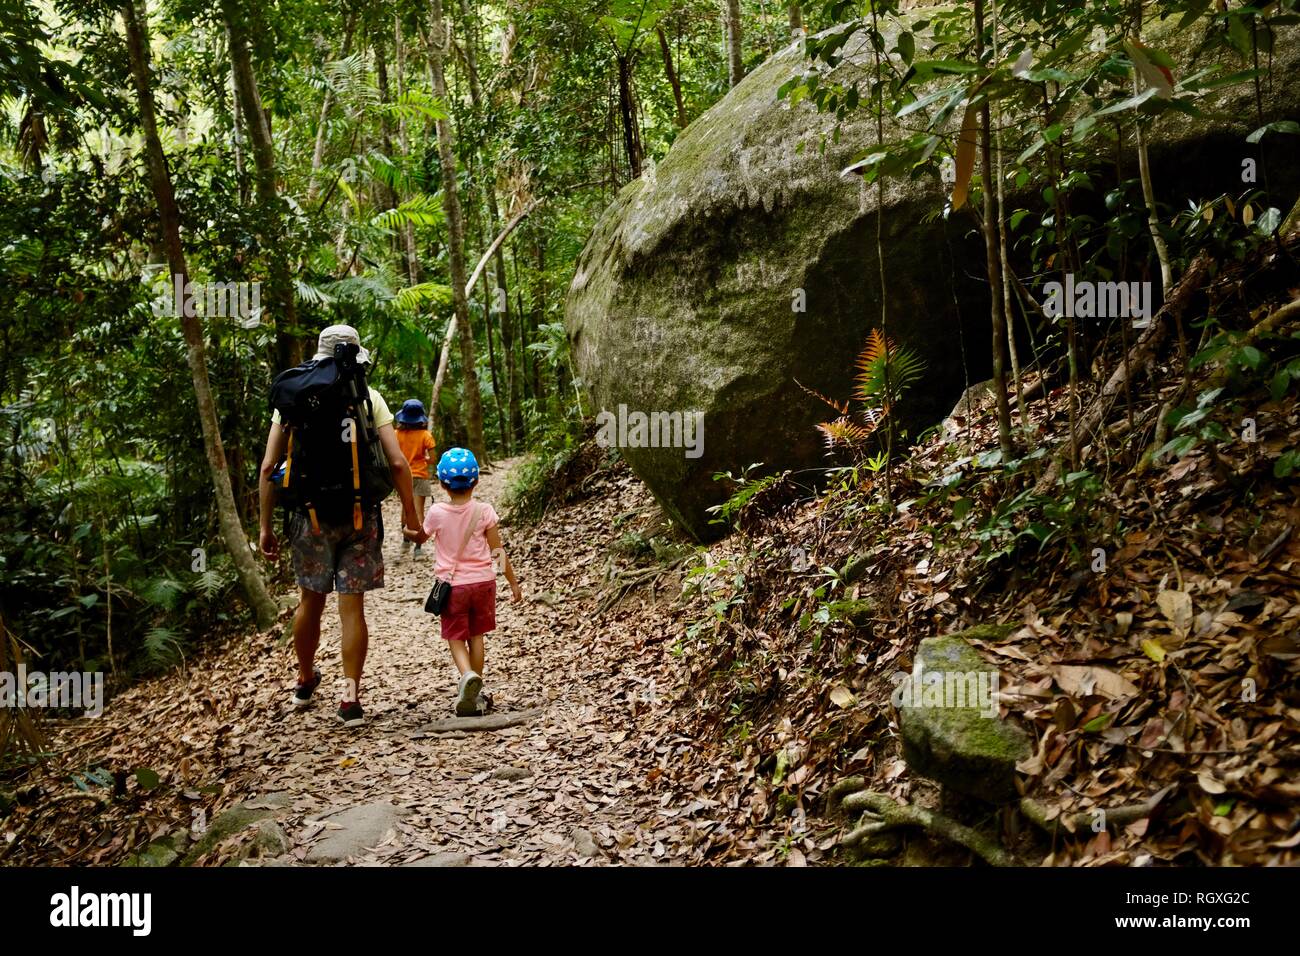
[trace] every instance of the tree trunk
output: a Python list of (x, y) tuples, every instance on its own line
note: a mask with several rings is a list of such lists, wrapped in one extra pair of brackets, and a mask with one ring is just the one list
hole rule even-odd
[(803, 24), (801, 8), (801, 4), (797, 1), (789, 3), (789, 24), (791, 35), (796, 36), (802, 34), (804, 29)]
[[(443, 187), (442, 191), (448, 229), (448, 245), (454, 309), (453, 321), (458, 325), (463, 379), (463, 411), (471, 449), (480, 459), (485, 457), (481, 399), (476, 370), (475, 346), (467, 298), (464, 235), (464, 227), (459, 199), (450, 119), (445, 118), (435, 121)], [(445, 59), (449, 40), (441, 0), (432, 0), (432, 20), (429, 51), (436, 97), (444, 103), (448, 102), (445, 68)], [(435, 383), (434, 401), (438, 400), (436, 388), (442, 383)]]
[[(404, 248), (408, 280), (412, 286), (421, 281), (418, 253), (414, 225), (408, 221), (401, 224), (402, 241)], [(400, 101), (405, 91), (405, 45), (400, 17), (394, 17), (394, 36), (397, 94)], [(400, 153), (404, 163), (409, 153), (409, 139), (406, 115), (404, 111), (398, 111), (398, 141)]]
[[(996, 199), (998, 214), (997, 224), (999, 248), (999, 259), (1002, 283), (1003, 310), (1007, 345), (1011, 366), (1013, 386), (1022, 433), (1029, 439), (1030, 425), (1024, 397), (1019, 360), (1014, 331), (1014, 311), (1008, 245), (1008, 229), (1004, 213), (1005, 203), (1004, 182), (1002, 158), (1001, 117), (999, 112), (995, 146), (997, 151), (995, 170), (997, 186)], [(993, 45), (995, 63), (1000, 59), (999, 34), (999, 22), (997, 0), (993, 0)]]
[[(186, 345), (186, 354), (193, 381), (205, 451), (211, 472), (220, 529), (242, 587), (260, 628), (269, 628), (278, 616), (278, 606), (270, 594), (253, 557), (245, 531), (238, 517), (207, 368), (204, 339), (200, 320), (181, 311), (180, 320)], [(158, 132), (149, 71), (150, 48), (146, 21), (135, 6), (135, 0), (126, 0), (122, 7), (131, 70), (139, 101), (151, 187), (158, 206), (165, 249), (170, 271), (183, 284), (188, 281), (188, 271), (180, 236), (180, 215)]]
[[(990, 293), (992, 328), (992, 358), (994, 387), (999, 429), (999, 443), (1004, 459), (1010, 460), (1014, 452), (1011, 434), (1010, 410), (1006, 392), (1005, 358), (1006, 318), (1003, 308), (1001, 263), (998, 240), (998, 221), (1002, 211), (998, 207), (992, 159), (990, 109), (987, 99), (980, 109), (980, 139), (983, 204), (983, 232), (986, 249), (986, 264)], [(983, 52), (984, 0), (975, 0), (975, 28), (977, 36), (977, 59), (982, 59)]]
[(642, 162), (639, 131), (631, 86), (632, 67), (630, 56), (616, 53), (619, 105), (619, 109), (626, 155), (628, 160), (630, 179), (640, 178), (642, 171)]
[[(522, 439), (521, 385), (513, 348), (515, 316), (511, 312), (509, 301), (509, 290), (503, 249), (498, 245), (494, 261), (498, 293), (493, 292), (493, 297), (500, 300), (500, 332), (503, 343), (507, 406), (509, 414), (509, 428), (503, 432), (503, 441), (508, 452), (512, 452), (517, 442)], [(486, 110), (478, 68), (476, 31), (471, 29), (472, 17), (467, 0), (460, 0), (460, 8), (466, 28), (465, 56), (473, 108), (481, 129)], [(488, 213), (489, 233), (495, 235), (498, 231), (501, 218), (495, 190), (495, 185), (490, 176), (484, 176), (481, 185), (485, 196)], [(481, 147), (486, 144), (479, 143), (480, 158), (479, 169), (483, 168)]]
[(742, 33), (740, 7), (739, 0), (726, 0), (726, 31), (728, 74), (729, 86), (734, 88), (743, 78)]
[[(327, 87), (324, 91), (315, 140), (307, 196), (308, 201), (315, 201), (319, 190), (318, 176), (323, 163), (328, 116), (333, 104), (332, 90)], [(350, 11), (346, 20), (344, 38), (340, 59), (345, 58), (349, 55), (356, 18), (356, 11)]]
[[(546, 243), (544, 235), (539, 235), (536, 242), (536, 249), (538, 284), (538, 293), (537, 302), (534, 308), (534, 317), (533, 330), (535, 339), (540, 325), (544, 323), (546, 315), (547, 292), (546, 277)], [(541, 362), (535, 357), (533, 361), (533, 389), (535, 401), (541, 401), (543, 395), (541, 375)]]
[[(382, 108), (379, 112), (381, 141), (381, 148), (384, 156), (392, 162), (394, 154), (391, 123), (387, 109), (392, 103), (383, 33), (377, 30), (372, 43), (375, 62), (378, 92)], [(389, 209), (395, 209), (399, 204), (400, 199), (396, 190), (390, 183), (384, 182), (379, 186), (382, 201)], [(392, 244), (398, 270), (402, 271), (407, 264), (403, 261), (403, 253), (399, 251), (400, 239), (395, 239)]]
[(269, 261), (270, 287), (267, 298), (275, 316), (278, 365), (283, 369), (301, 362), (301, 345), (294, 332), (298, 325), (295, 296), (288, 263), (281, 247), (283, 224), (278, 189), (273, 141), (269, 124), (260, 99), (247, 39), (248, 33), (244, 11), (239, 8), (236, 0), (222, 0), (222, 9), (227, 29), (236, 88), (249, 135), (256, 171), (255, 184), (258, 202), (262, 206), (264, 221), (269, 224), (263, 230), (261, 238)]
[(676, 110), (676, 122), (678, 127), (684, 129), (688, 124), (679, 78), (673, 64), (670, 47), (662, 26), (656, 25), (656, 32), (665, 68), (666, 75), (672, 91)]

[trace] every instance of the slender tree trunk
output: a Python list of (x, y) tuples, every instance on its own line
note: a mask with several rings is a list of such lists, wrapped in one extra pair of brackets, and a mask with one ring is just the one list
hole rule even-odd
[[(1136, 141), (1141, 185), (1148, 218), (1148, 226), (1159, 263), (1162, 279), (1161, 301), (1168, 297), (1173, 285), (1173, 272), (1167, 246), (1160, 232), (1158, 212), (1151, 173), (1145, 128), (1139, 116), (1135, 121)], [(1136, 7), (1135, 39), (1140, 42), (1143, 18), (1142, 1), (1138, 0)], [(1134, 94), (1139, 93), (1138, 71), (1135, 65), (1133, 80)], [(1180, 346), (1184, 351), (1181, 324), (1179, 328)]]
[[(501, 337), (505, 346), (503, 359), (510, 427), (502, 432), (503, 441), (508, 452), (513, 452), (516, 443), (522, 439), (521, 385), (513, 348), (508, 347), (514, 337), (513, 325), (515, 318), (510, 309), (508, 283), (503, 249), (498, 245), (494, 260), (496, 280), (500, 293), (493, 292), (493, 297), (500, 300), (499, 316)], [(466, 26), (465, 58), (473, 107), (480, 128), (484, 129), (487, 105), (484, 101), (477, 57), (477, 30), (472, 29), (473, 19), (467, 0), (460, 0), (461, 15)], [(489, 234), (497, 234), (501, 218), (493, 178), (489, 175), (484, 177), (481, 184), (485, 197), (488, 214)], [(479, 169), (483, 168), (482, 153), (487, 144), (479, 143)]]
[(630, 179), (640, 178), (642, 171), (642, 162), (639, 131), (636, 115), (636, 109), (631, 86), (632, 70), (630, 56), (616, 53), (619, 106), (619, 110), (623, 134), (625, 151), (628, 162)]
[[(248, 538), (238, 516), (208, 373), (203, 333), (198, 317), (187, 317), (181, 309), (180, 321), (186, 345), (186, 356), (191, 372), (203, 439), (214, 488), (219, 527), (244, 592), (260, 628), (269, 628), (278, 616), (278, 607), (268, 590), (251, 552)], [(124, 22), (132, 75), (138, 96), (151, 186), (158, 206), (165, 249), (173, 281), (188, 282), (188, 270), (180, 235), (180, 215), (158, 132), (149, 68), (150, 48), (146, 21), (133, 0), (125, 0), (121, 8)]]
[[(307, 196), (308, 201), (315, 201), (319, 188), (318, 177), (323, 161), (327, 135), (328, 117), (333, 104), (332, 90), (326, 86), (323, 96), (315, 138)], [(356, 18), (356, 11), (350, 11), (345, 22), (345, 30), (340, 59), (345, 59), (349, 56)]]
[(726, 31), (728, 74), (729, 86), (734, 88), (743, 78), (743, 44), (741, 18), (739, 0), (726, 0)]
[(804, 29), (801, 8), (801, 4), (796, 0), (789, 3), (789, 23), (790, 31), (792, 36), (797, 36), (803, 33)]
[[(544, 235), (539, 235), (536, 241), (536, 251), (538, 288), (537, 301), (534, 308), (534, 318), (533, 325), (534, 341), (539, 327), (545, 321), (547, 300), (546, 269), (546, 244)], [(534, 358), (532, 371), (533, 375), (533, 393), (536, 401), (541, 401), (543, 395), (541, 375), (541, 362)]]
[[(1005, 207), (1001, 133), (999, 112), (995, 145), (997, 152), (995, 164), (995, 174), (997, 185), (996, 201), (999, 215), (997, 221), (1003, 304), (1006, 332), (1006, 339), (1012, 374), (1014, 392), (1022, 430), (1027, 437), (1029, 433), (1029, 422), (1024, 399), (1019, 360), (1014, 331), (1014, 310), (1008, 249), (1008, 230), (1004, 212)], [(1000, 59), (998, 3), (992, 0), (994, 62)]]
[(672, 58), (670, 47), (662, 26), (657, 24), (655, 29), (665, 68), (665, 72), (673, 94), (676, 112), (676, 122), (678, 127), (684, 129), (688, 124), (680, 83)]
[[(405, 253), (408, 280), (413, 286), (421, 281), (419, 261), (414, 225), (408, 221), (402, 224), (401, 232)], [(405, 44), (400, 17), (394, 17), (394, 34), (397, 95), (400, 101), (405, 92), (406, 54)], [(410, 151), (409, 134), (405, 111), (400, 111), (398, 115), (398, 137), (399, 149), (404, 163)]]
[(245, 185), (244, 174), (243, 142), (241, 130), (242, 121), (235, 82), (233, 67), (229, 75), (228, 87), (231, 98), (232, 143), (236, 174), (239, 185), (241, 206), (247, 203), (247, 190)]
[[(998, 206), (992, 158), (990, 107), (986, 99), (980, 110), (981, 135), (980, 139), (983, 204), (983, 232), (986, 249), (986, 263), (991, 305), (993, 379), (999, 430), (999, 444), (1005, 459), (1010, 459), (1014, 453), (1011, 431), (1010, 412), (1006, 391), (1005, 365), (1006, 317), (1003, 310), (1001, 262), (997, 237), (998, 223), (1001, 213)], [(983, 54), (984, 0), (975, 0), (975, 28), (977, 36), (977, 59), (982, 60)]]
[[(884, 473), (885, 489), (885, 500), (892, 512), (893, 501), (892, 486), (892, 464), (893, 438), (895, 426), (890, 378), (889, 374), (892, 360), (889, 347), (888, 320), (887, 279), (883, 238), (883, 225), (885, 205), (884, 177), (876, 176), (877, 196), (876, 233), (875, 240), (880, 282), (880, 328), (884, 354), (882, 373), (884, 393), (885, 463)], [(873, 42), (874, 74), (877, 95), (875, 113), (877, 141), (883, 143), (883, 104), (884, 86), (882, 78), (880, 49)], [(879, 34), (878, 14), (874, 4), (871, 11), (873, 33)]]
[[(452, 132), (448, 118), (435, 121), (442, 180), (443, 203), (448, 227), (448, 245), (454, 309), (454, 322), (458, 325), (463, 379), (463, 413), (471, 449), (477, 457), (485, 458), (481, 399), (476, 369), (475, 346), (467, 299), (464, 230), (461, 207), (459, 200)], [(446, 85), (445, 62), (449, 41), (441, 0), (432, 0), (432, 18), (429, 48), (435, 95), (444, 103), (448, 102)], [(434, 402), (438, 401), (436, 388), (442, 383), (435, 383)]]
[[(377, 83), (381, 105), (388, 108), (392, 103), (384, 38), (382, 31), (376, 31), (372, 44), (375, 62)], [(379, 114), (380, 120), (381, 147), (383, 153), (392, 163), (394, 155), (391, 121), (387, 109), (381, 109)], [(382, 203), (390, 209), (396, 208), (401, 200), (392, 184), (385, 181), (379, 185), (379, 189)], [(409, 268), (402, 246), (402, 230), (399, 228), (397, 237), (393, 239), (391, 246), (398, 271), (405, 271)]]
[(301, 362), (301, 345), (294, 332), (298, 325), (295, 296), (287, 259), (281, 247), (283, 236), (283, 220), (278, 189), (274, 149), (270, 127), (262, 105), (251, 61), (245, 13), (234, 0), (222, 0), (222, 9), (227, 29), (236, 88), (249, 135), (256, 171), (255, 186), (265, 223), (262, 238), (269, 261), (270, 285), (268, 299), (275, 315), (278, 363), (283, 369)]

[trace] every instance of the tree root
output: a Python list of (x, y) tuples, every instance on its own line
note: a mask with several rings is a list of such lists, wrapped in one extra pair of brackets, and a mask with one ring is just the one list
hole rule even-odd
[(848, 794), (866, 789), (867, 781), (862, 776), (851, 776), (838, 780), (826, 793), (826, 806), (828, 810), (834, 810), (840, 807), (841, 802)]
[(1030, 797), (1023, 797), (1020, 804), (1021, 814), (1049, 835), (1055, 835), (1062, 828), (1071, 833), (1081, 830), (1091, 830), (1099, 809), (1102, 814), (1102, 819), (1106, 826), (1121, 827), (1150, 816), (1172, 788), (1167, 786), (1142, 803), (1124, 805), (1109, 809), (1102, 808), (1049, 818), (1049, 808), (1042, 803)]
[(623, 571), (614, 576), (595, 610), (597, 616), (604, 613), (648, 580), (656, 587), (660, 578), (683, 564), (689, 556), (684, 556), (663, 564), (659, 564), (646, 568)]
[(857, 790), (842, 798), (840, 805), (847, 812), (862, 812), (864, 822), (839, 841), (845, 846), (855, 846), (867, 838), (887, 830), (904, 827), (918, 827), (928, 832), (965, 848), (991, 865), (1002, 867), (1018, 865), (1014, 856), (992, 839), (943, 815), (909, 804), (900, 804), (887, 794), (864, 790)]

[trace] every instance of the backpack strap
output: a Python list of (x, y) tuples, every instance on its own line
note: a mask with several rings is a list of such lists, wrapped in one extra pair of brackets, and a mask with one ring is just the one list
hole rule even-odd
[(352, 467), (352, 483), (354, 494), (353, 523), (355, 531), (362, 529), (363, 519), (360, 488), (359, 445), (359, 438), (358, 433), (364, 425), (360, 419), (361, 412), (359, 408), (353, 407), (354, 425), (352, 432), (351, 453)]
[[(293, 457), (294, 428), (287, 425), (288, 439), (284, 472), (282, 478), (281, 487), (289, 488)], [(314, 532), (320, 533), (320, 529), (316, 511), (311, 501), (304, 502)]]

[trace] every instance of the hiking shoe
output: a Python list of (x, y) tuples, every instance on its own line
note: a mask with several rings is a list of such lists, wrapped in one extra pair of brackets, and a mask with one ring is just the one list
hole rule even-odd
[(458, 685), (458, 693), (455, 712), (458, 717), (466, 717), (478, 715), (478, 700), (479, 694), (482, 688), (482, 679), (476, 672), (468, 671), (462, 675)]
[(416, 559), (423, 557), (422, 546), (418, 544), (414, 546), (413, 557)]
[(322, 677), (320, 668), (314, 668), (312, 680), (306, 683), (297, 683), (292, 699), (292, 705), (296, 708), (304, 708), (310, 705), (313, 692), (320, 684)]
[(357, 727), (364, 724), (364, 713), (359, 701), (345, 701), (340, 704), (337, 715), (345, 727)]

